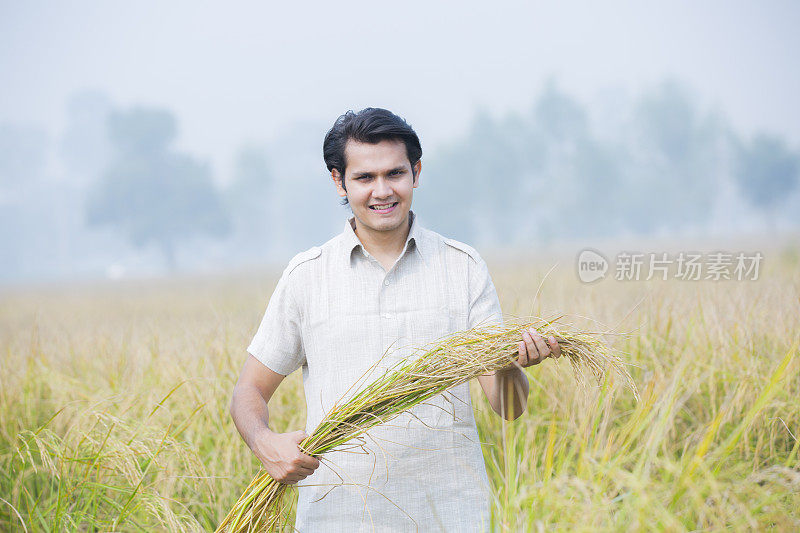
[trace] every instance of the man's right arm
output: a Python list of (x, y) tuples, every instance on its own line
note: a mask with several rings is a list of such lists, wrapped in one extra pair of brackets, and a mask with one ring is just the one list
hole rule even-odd
[(277, 433), (271, 430), (268, 425), (269, 418), (268, 403), (277, 388), (283, 380), (284, 376), (271, 370), (251, 355), (246, 361), (232, 395), (230, 412), (238, 431), (247, 445), (262, 463), (269, 474), (276, 480), (282, 483), (295, 483), (309, 476), (320, 464), (317, 459), (301, 452), (298, 445), (306, 436), (305, 431), (296, 431), (288, 433)]

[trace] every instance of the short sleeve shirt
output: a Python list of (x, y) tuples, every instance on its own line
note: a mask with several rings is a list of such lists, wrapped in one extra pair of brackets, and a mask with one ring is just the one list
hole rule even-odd
[[(401, 359), (414, 357), (417, 349), (453, 332), (503, 320), (497, 295), (485, 263), (473, 248), (421, 227), (410, 212), (411, 227), (402, 253), (388, 272), (363, 247), (354, 232), (354, 219), (346, 221), (343, 232), (320, 247), (315, 247), (294, 257), (282, 274), (248, 352), (266, 366), (283, 376), (302, 368), (307, 414), (306, 432), (310, 434), (336, 402), (353, 393), (356, 381), (365, 384)], [(407, 531), (481, 531), (489, 529), (489, 488), (467, 384), (463, 384), (429, 400), (388, 423), (372, 428), (365, 436), (324, 455), (321, 466), (300, 484), (296, 526), (300, 532)]]

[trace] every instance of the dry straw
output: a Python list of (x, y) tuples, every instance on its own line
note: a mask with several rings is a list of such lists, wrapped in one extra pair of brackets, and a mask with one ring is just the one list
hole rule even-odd
[[(479, 327), (452, 335), (424, 348), (390, 368), (375, 381), (364, 383), (376, 364), (351, 390), (357, 391), (354, 395), (341, 399), (328, 413), (312, 434), (299, 444), (304, 453), (317, 457), (361, 435), (376, 425), (389, 422), (400, 414), (456, 385), (509, 366), (517, 354), (522, 331), (534, 327), (543, 335), (556, 337), (562, 352), (569, 362), (579, 383), (584, 386), (582, 370), (588, 370), (596, 380), (602, 381), (609, 371), (620, 377), (638, 400), (635, 384), (619, 357), (595, 334), (559, 330), (551, 321), (539, 321)], [(263, 471), (250, 484), (217, 529), (217, 533), (247, 533), (279, 530), (285, 526), (290, 510), (283, 497), (288, 486), (274, 480)]]

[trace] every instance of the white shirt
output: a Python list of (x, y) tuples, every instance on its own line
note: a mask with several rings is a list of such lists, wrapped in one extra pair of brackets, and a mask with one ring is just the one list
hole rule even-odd
[[(389, 272), (366, 252), (354, 232), (353, 218), (345, 224), (343, 232), (320, 247), (315, 247), (294, 257), (282, 274), (248, 352), (272, 370), (285, 376), (302, 367), (307, 413), (306, 432), (310, 435), (328, 411), (374, 363), (387, 354), (367, 381), (402, 358), (412, 356), (414, 347), (421, 347), (455, 331), (502, 320), (498, 298), (484, 261), (473, 248), (420, 227), (410, 212), (411, 228), (403, 251)], [(489, 524), (489, 486), (466, 383), (423, 403), (387, 424), (371, 429), (362, 441), (364, 448), (328, 452), (316, 472), (299, 484), (296, 528), (301, 532), (406, 531), (485, 531)]]

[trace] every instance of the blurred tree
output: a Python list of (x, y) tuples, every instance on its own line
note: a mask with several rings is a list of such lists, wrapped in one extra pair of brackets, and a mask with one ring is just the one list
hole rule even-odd
[(136, 108), (125, 112), (114, 112), (109, 116), (108, 130), (114, 153), (109, 167), (93, 190), (87, 206), (87, 219), (90, 224), (114, 226), (124, 233), (133, 245), (141, 246), (153, 241), (161, 248), (170, 271), (175, 268), (175, 248), (186, 239), (203, 235), (222, 236), (229, 230), (228, 215), (213, 184), (208, 168), (190, 157), (170, 151), (169, 146), (176, 136), (176, 123), (170, 112), (154, 109)]
[(706, 222), (710, 211), (714, 190), (713, 170), (720, 163), (715, 157), (720, 131), (709, 125), (708, 121), (698, 113), (687, 90), (675, 82), (667, 81), (643, 97), (635, 108), (631, 130), (633, 135), (629, 142), (631, 149), (629, 180), (625, 187), (630, 200), (628, 207), (629, 222), (633, 228), (646, 233), (654, 230), (679, 227)]
[(471, 191), (476, 179), (470, 167), (471, 161), (468, 156), (469, 146), (462, 142), (453, 143), (439, 150), (437, 154), (429, 159), (424, 157), (420, 179), (420, 187), (414, 191), (414, 211), (423, 216), (427, 224), (436, 230), (448, 236), (472, 243), (475, 233), (475, 224), (471, 214), (478, 204)]
[(415, 195), (415, 203), (428, 222), (444, 234), (469, 242), (481, 241), (496, 244), (507, 244), (516, 240), (533, 221), (530, 206), (525, 204), (525, 199), (530, 197), (530, 175), (542, 169), (542, 158), (545, 148), (540, 133), (532, 128), (528, 118), (513, 113), (501, 119), (495, 119), (486, 113), (482, 112), (477, 114), (466, 137), (442, 149), (430, 161), (423, 164), (423, 186)]
[(110, 145), (107, 129), (108, 117), (111, 111), (110, 99), (102, 93), (93, 91), (84, 91), (73, 95), (69, 100), (67, 106), (67, 124), (61, 140), (60, 152), (70, 176), (70, 183), (81, 188), (85, 187), (97, 180), (108, 164)]
[(735, 176), (742, 193), (751, 205), (762, 210), (770, 225), (774, 224), (773, 210), (797, 187), (800, 158), (797, 153), (790, 151), (782, 139), (760, 133), (748, 144), (736, 142), (736, 153)]
[(551, 200), (558, 208), (558, 212), (552, 217), (560, 227), (560, 232), (571, 237), (603, 237), (617, 233), (623, 230), (625, 224), (624, 217), (625, 206), (622, 188), (624, 164), (627, 158), (625, 147), (611, 145), (586, 136), (577, 146), (571, 161), (572, 179), (575, 184), (571, 194), (555, 197)]
[(253, 147), (246, 147), (238, 153), (236, 160), (233, 179), (227, 188), (225, 196), (230, 207), (241, 210), (246, 217), (253, 212), (263, 212), (273, 187), (271, 171), (266, 154), (263, 150)]
[[(86, 251), (106, 247), (94, 240), (103, 237), (86, 231), (86, 209), (87, 189), (98, 180), (108, 166), (111, 149), (107, 131), (108, 116), (111, 111), (111, 101), (105, 94), (95, 91), (82, 91), (71, 95), (67, 102), (65, 127), (60, 139), (59, 154), (63, 163), (64, 177), (60, 184), (61, 189), (53, 206), (53, 214), (56, 218), (55, 231), (58, 244), (54, 252), (59, 262), (67, 270), (92, 254)], [(109, 239), (114, 237), (104, 236)]]
[(606, 193), (612, 193), (613, 176), (605, 164), (604, 150), (600, 142), (593, 139), (589, 126), (587, 112), (582, 104), (559, 89), (554, 80), (549, 80), (534, 105), (530, 128), (538, 131), (544, 147), (537, 158), (542, 171), (530, 176), (533, 185), (532, 194), (526, 195), (525, 211), (536, 217), (535, 233), (539, 239), (546, 241), (557, 237), (595, 235), (602, 232), (605, 224), (613, 215), (608, 202), (604, 202)]
[(558, 89), (557, 84), (552, 79), (547, 82), (542, 93), (537, 100), (534, 106), (534, 117), (535, 125), (540, 129), (550, 143), (556, 144), (563, 143), (575, 143), (586, 138), (589, 134), (587, 114), (582, 105), (576, 100)]
[(250, 146), (242, 149), (236, 158), (232, 181), (225, 190), (225, 201), (233, 222), (233, 234), (232, 245), (236, 255), (250, 259), (262, 259), (274, 239), (276, 227), (270, 227), (274, 216), (271, 208), (274, 186), (272, 173), (265, 150)]

